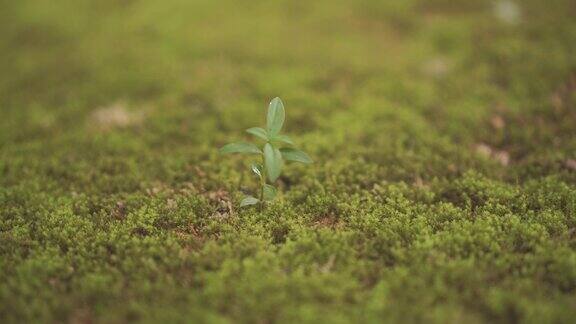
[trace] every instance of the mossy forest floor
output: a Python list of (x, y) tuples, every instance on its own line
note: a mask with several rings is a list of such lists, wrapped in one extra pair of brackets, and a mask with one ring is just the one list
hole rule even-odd
[[(361, 322), (514, 323), (572, 323), (576, 317), (576, 4), (573, 0), (477, 1), (434, 0), (430, 1), (256, 1), (120, 0), (66, 1), (1, 1), (0, 24), (0, 323), (122, 323), (128, 321), (210, 323), (357, 323)], [(279, 181), (282, 196), (262, 212), (254, 208), (237, 209), (240, 199), (258, 185), (248, 168), (251, 159), (217, 154), (224, 143), (250, 136), (243, 129), (263, 125), (268, 101), (277, 95), (284, 100), (287, 111), (286, 133), (317, 162), (310, 166), (290, 164)]]

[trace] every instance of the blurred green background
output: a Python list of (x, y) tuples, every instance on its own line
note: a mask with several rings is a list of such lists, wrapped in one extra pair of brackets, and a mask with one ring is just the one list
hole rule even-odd
[[(0, 320), (5, 323), (28, 322), (319, 322), (571, 322), (576, 314), (576, 4), (571, 0), (480, 1), (418, 0), (396, 1), (186, 1), (182, 0), (2, 1), (0, 5)], [(287, 112), (286, 132), (317, 162), (312, 166), (289, 165), (279, 182), (283, 196), (263, 212), (235, 208), (244, 194), (255, 190), (257, 182), (248, 172), (249, 159), (219, 156), (216, 149), (225, 143), (246, 137), (245, 128), (263, 125), (268, 101), (277, 95), (284, 100)]]

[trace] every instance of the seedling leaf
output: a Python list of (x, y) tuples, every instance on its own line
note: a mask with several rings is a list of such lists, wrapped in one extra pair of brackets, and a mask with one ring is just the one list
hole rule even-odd
[(284, 143), (291, 145), (294, 145), (294, 143), (289, 136), (285, 135), (277, 135), (272, 138), (273, 141), (276, 141)]
[(245, 131), (255, 136), (265, 140), (268, 140), (268, 136), (266, 130), (260, 127), (253, 127), (248, 129)]
[(273, 182), (278, 178), (281, 172), (282, 164), (282, 155), (278, 149), (273, 147), (270, 143), (266, 143), (264, 147), (264, 156), (266, 172), (269, 180)]
[(285, 118), (285, 111), (284, 106), (280, 98), (276, 97), (270, 102), (268, 110), (267, 119), (267, 129), (270, 136), (273, 136), (278, 134), (282, 128)]
[(305, 153), (302, 151), (292, 148), (283, 148), (281, 149), (280, 149), (283, 159), (291, 161), (294, 161), (308, 164), (313, 163), (312, 159)]
[(277, 194), (277, 190), (274, 186), (267, 184), (265, 184), (263, 189), (264, 191), (263, 197), (265, 201), (269, 201), (274, 199), (275, 198)]
[(261, 178), (262, 176), (261, 169), (262, 171), (262, 166), (258, 164), (254, 163), (251, 166), (252, 171)]
[(251, 196), (246, 196), (241, 202), (240, 207), (248, 206), (250, 205), (254, 205), (258, 203), (259, 201), (260, 200), (256, 198)]
[(231, 143), (224, 146), (220, 149), (220, 153), (224, 154), (233, 153), (242, 153), (261, 154), (262, 152), (256, 145), (249, 143)]

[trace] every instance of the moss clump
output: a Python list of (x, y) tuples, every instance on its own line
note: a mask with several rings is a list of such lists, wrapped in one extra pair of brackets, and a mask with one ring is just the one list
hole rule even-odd
[[(576, 139), (573, 128), (576, 123), (576, 35), (572, 0), (558, 0), (546, 5), (536, 0), (517, 2), (521, 19), (502, 21), (494, 13), (494, 1), (407, 1), (401, 5), (381, 4), (377, 1), (303, 3), (290, 1), (252, 4), (145, 0), (141, 1), (79, 1), (44, 4), (12, 1), (0, 10), (0, 108), (0, 319), (4, 322), (284, 322), (494, 322), (571, 323), (576, 315)], [(235, 208), (245, 192), (257, 183), (242, 174), (249, 162), (219, 156), (216, 148), (232, 139), (261, 116), (269, 98), (280, 94), (290, 107), (287, 129), (317, 163), (311, 167), (293, 166), (278, 181), (284, 194), (264, 211)]]

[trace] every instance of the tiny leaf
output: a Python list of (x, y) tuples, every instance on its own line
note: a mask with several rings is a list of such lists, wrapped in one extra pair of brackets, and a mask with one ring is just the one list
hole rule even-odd
[(294, 145), (294, 143), (289, 136), (283, 135), (277, 135), (272, 138), (273, 141), (276, 141), (284, 143), (291, 145)]
[(261, 169), (262, 171), (262, 166), (258, 164), (254, 163), (251, 166), (252, 171), (261, 178), (262, 176)]
[(275, 198), (277, 194), (277, 190), (274, 186), (267, 184), (265, 184), (263, 189), (264, 193), (263, 197), (265, 201), (269, 201), (274, 199)]
[(281, 172), (282, 164), (282, 155), (278, 149), (273, 147), (270, 143), (266, 143), (264, 150), (264, 156), (266, 172), (269, 180), (273, 182), (278, 178)]
[(240, 207), (242, 207), (256, 204), (260, 201), (256, 198), (251, 196), (246, 196), (241, 202)]
[(258, 127), (253, 127), (248, 129), (245, 131), (255, 136), (265, 140), (268, 140), (268, 136), (266, 130), (262, 128)]
[(220, 153), (224, 154), (231, 153), (248, 153), (261, 154), (262, 152), (256, 145), (249, 143), (231, 143), (224, 146), (220, 149)]
[(309, 164), (309, 163), (313, 163), (312, 159), (305, 153), (302, 151), (292, 148), (284, 148), (280, 149), (283, 159), (291, 161), (294, 161)]
[(282, 128), (285, 118), (285, 111), (284, 106), (280, 98), (276, 97), (270, 102), (268, 110), (267, 119), (267, 128), (269, 135), (273, 136), (279, 133)]

